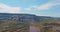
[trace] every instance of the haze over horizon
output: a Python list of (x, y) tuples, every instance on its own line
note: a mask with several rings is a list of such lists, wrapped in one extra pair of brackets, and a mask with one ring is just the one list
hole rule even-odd
[(34, 14), (40, 16), (49, 16), (56, 17), (60, 17), (60, 0), (0, 0), (0, 13), (14, 13), (27, 14)]

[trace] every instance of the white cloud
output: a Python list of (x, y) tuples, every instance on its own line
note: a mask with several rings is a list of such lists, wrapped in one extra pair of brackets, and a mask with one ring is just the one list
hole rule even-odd
[(41, 5), (35, 8), (38, 10), (46, 10), (53, 6), (54, 5), (50, 3), (46, 3), (46, 4)]
[(45, 4), (35, 6), (35, 5), (24, 9), (27, 10), (32, 10), (33, 7), (35, 10), (47, 10), (51, 8), (53, 6), (55, 6), (51, 3), (45, 3)]
[(12, 7), (5, 4), (0, 3), (0, 13), (19, 13), (20, 8), (18, 7)]
[(30, 8), (24, 8), (24, 10), (30, 11), (32, 9)]
[(35, 8), (38, 10), (46, 10), (50, 9), (55, 6), (60, 4), (58, 3), (54, 4), (56, 3), (48, 3), (41, 5)]
[(60, 0), (53, 0), (49, 2), (44, 4), (37, 7), (35, 8), (38, 10), (46, 10), (50, 9), (54, 6), (60, 5)]
[(44, 10), (48, 10), (55, 6), (60, 5), (60, 0), (52, 0), (49, 2), (45, 3), (41, 5), (37, 5), (31, 6), (27, 8), (25, 8), (25, 10), (29, 10), (30, 11), (34, 8), (36, 10), (41, 10), (39, 11)]

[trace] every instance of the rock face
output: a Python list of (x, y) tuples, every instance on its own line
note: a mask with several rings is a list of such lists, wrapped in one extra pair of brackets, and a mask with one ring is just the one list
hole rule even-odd
[(5, 22), (5, 20), (10, 21), (28, 21), (35, 22), (38, 21), (36, 22), (46, 19), (54, 20), (53, 19), (52, 17), (41, 16), (37, 16), (32, 14), (16, 14), (4, 13), (0, 13), (0, 20), (4, 20)]
[(15, 20), (19, 21), (23, 21), (28, 20), (26, 21), (31, 21), (35, 19), (35, 15), (25, 14), (10, 14), (4, 13), (0, 13), (0, 20), (8, 20), (17, 21)]

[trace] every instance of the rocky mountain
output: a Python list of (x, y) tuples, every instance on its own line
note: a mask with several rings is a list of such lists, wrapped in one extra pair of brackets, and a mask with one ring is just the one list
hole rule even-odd
[[(32, 14), (11, 14), (11, 13), (0, 13), (0, 22), (2, 20), (2, 21), (31, 21), (31, 22), (38, 22), (44, 20), (44, 19), (55, 20), (59, 18), (49, 17), (48, 16), (37, 16)], [(60, 19), (60, 18), (59, 19)]]

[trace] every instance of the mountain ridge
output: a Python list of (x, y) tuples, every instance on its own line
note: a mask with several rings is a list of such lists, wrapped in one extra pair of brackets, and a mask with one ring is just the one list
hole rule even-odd
[(36, 22), (47, 19), (52, 20), (60, 19), (60, 18), (58, 18), (47, 16), (39, 16), (32, 14), (18, 14), (6, 13), (0, 13), (0, 20), (4, 20), (5, 22), (5, 20), (12, 21), (29, 21)]

